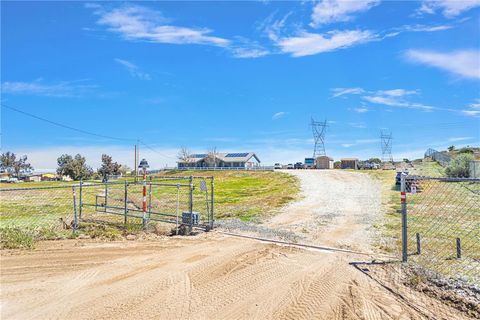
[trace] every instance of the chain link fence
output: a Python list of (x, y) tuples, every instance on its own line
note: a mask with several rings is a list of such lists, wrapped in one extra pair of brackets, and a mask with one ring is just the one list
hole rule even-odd
[(403, 176), (402, 190), (403, 216), (405, 220), (403, 226), (402, 250), (403, 260), (424, 270), (430, 278), (447, 279), (468, 283), (480, 287), (480, 179), (462, 179)]
[(174, 229), (176, 233), (190, 233), (193, 228), (202, 228), (208, 231), (213, 228), (214, 216), (214, 177), (190, 177), (165, 177), (149, 179), (145, 182), (129, 180), (122, 181), (116, 180), (110, 182), (86, 181), (70, 185), (23, 188), (0, 188), (0, 232), (2, 247), (31, 247), (34, 240), (64, 238), (74, 236), (76, 230), (84, 231), (94, 225), (108, 225), (118, 229), (140, 230), (149, 231), (156, 230), (159, 225)]

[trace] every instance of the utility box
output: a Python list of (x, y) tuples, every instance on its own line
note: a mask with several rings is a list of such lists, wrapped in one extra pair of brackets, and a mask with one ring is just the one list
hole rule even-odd
[(198, 225), (199, 223), (199, 213), (197, 212), (183, 212), (182, 215), (182, 222), (183, 224), (194, 225)]

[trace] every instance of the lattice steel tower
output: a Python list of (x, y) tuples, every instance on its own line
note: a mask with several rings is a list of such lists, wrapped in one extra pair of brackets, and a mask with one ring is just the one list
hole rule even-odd
[(387, 133), (388, 132), (381, 131), (381, 135), (380, 136), (381, 140), (382, 158), (382, 162), (389, 162), (393, 163), (392, 148), (392, 134), (391, 132)]
[(322, 122), (316, 121), (315, 122), (313, 118), (311, 120), (311, 124), (313, 133), (314, 141), (314, 145), (313, 158), (317, 158), (319, 156), (326, 156), (325, 147), (325, 136), (327, 125), (327, 121)]

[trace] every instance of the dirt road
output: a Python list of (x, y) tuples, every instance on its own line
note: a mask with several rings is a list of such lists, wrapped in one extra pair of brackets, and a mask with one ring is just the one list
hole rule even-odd
[[(44, 242), (34, 251), (3, 251), (1, 259), (1, 319), (8, 319), (304, 319), (418, 319), (426, 316), (348, 264), (368, 257), (336, 252), (307, 250), (232, 237), (213, 232), (195, 237), (161, 238), (154, 241), (122, 241), (99, 243), (92, 240), (77, 240)], [(302, 185), (303, 199), (289, 206), (267, 224), (271, 227), (303, 232), (317, 242), (371, 251), (369, 243), (371, 223), (379, 213), (379, 202), (376, 184), (364, 174), (333, 171), (298, 172)], [(431, 306), (429, 316), (450, 319), (463, 317), (451, 309)]]
[(375, 220), (379, 218), (381, 213), (381, 187), (379, 182), (373, 180), (366, 174), (334, 170), (291, 170), (285, 171), (298, 177), (301, 182), (302, 199), (287, 206), (267, 224), (273, 227), (295, 232), (316, 243), (370, 252), (372, 236), (371, 230)]

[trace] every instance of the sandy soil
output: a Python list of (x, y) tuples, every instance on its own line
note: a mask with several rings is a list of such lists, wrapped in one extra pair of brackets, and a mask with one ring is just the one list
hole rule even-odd
[[(1, 319), (183, 319), (187, 318), (212, 319), (418, 319), (427, 317), (449, 319), (462, 318), (461, 313), (434, 303), (424, 312), (420, 312), (350, 265), (351, 262), (362, 261), (367, 257), (344, 253), (302, 249), (237, 238), (212, 232), (194, 237), (160, 238), (154, 241), (121, 241), (100, 243), (88, 240), (53, 241), (41, 243), (35, 251), (3, 251), (1, 258)], [(289, 206), (278, 216), (269, 222), (269, 226), (304, 232), (317, 242), (371, 251), (369, 226), (379, 212), (378, 186), (365, 175), (334, 171), (297, 171), (302, 182), (303, 200)]]

